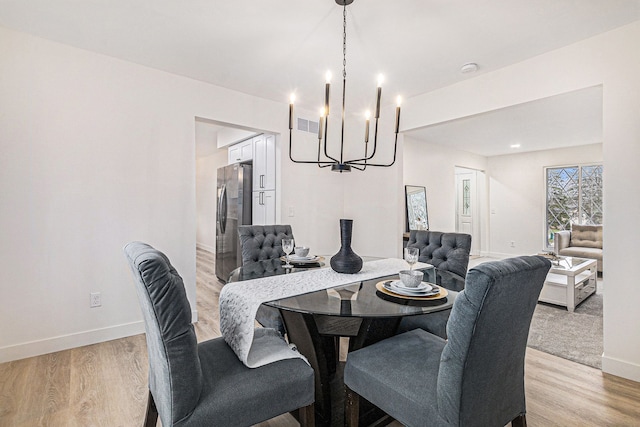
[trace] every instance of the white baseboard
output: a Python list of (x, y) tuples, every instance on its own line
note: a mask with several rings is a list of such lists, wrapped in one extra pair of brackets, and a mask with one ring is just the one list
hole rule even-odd
[(501, 259), (505, 259), (515, 257), (519, 255), (505, 253), (491, 252), (485, 252), (484, 256), (492, 258)]
[(139, 334), (144, 332), (144, 325), (143, 321), (139, 321), (126, 324), (91, 330), (34, 341), (9, 346), (0, 348), (0, 363), (36, 356), (83, 346)]
[(207, 251), (213, 253), (215, 253), (215, 247), (198, 242), (196, 242), (196, 247)]
[(640, 382), (640, 365), (611, 357), (603, 356), (602, 359), (602, 371), (606, 373), (628, 379), (633, 381)]
[[(141, 319), (140, 321), (70, 334), (34, 341), (12, 345), (0, 348), (0, 363), (2, 363), (70, 349), (126, 337), (145, 333), (144, 323)], [(196, 322), (198, 318), (198, 313), (195, 309), (192, 313), (193, 322)]]

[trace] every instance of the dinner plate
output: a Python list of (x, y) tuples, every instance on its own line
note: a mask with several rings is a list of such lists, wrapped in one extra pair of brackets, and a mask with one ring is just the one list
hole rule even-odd
[(306, 261), (314, 259), (316, 257), (312, 255), (304, 256), (304, 257), (292, 254), (292, 255), (289, 256), (290, 260), (299, 261)]
[(429, 283), (422, 281), (418, 286), (414, 287), (409, 287), (403, 284), (401, 280), (393, 280), (388, 284), (391, 286), (398, 289), (407, 291), (412, 292), (426, 292), (431, 291), (432, 287)]
[(429, 290), (417, 291), (409, 290), (398, 288), (386, 281), (383, 285), (385, 289), (391, 292), (399, 295), (408, 296), (425, 297), (437, 295), (440, 291), (440, 288), (430, 288)]
[(431, 293), (424, 295), (412, 294), (414, 295), (402, 295), (399, 293), (390, 290), (383, 285), (388, 281), (381, 281), (376, 284), (376, 288), (378, 292), (382, 293), (395, 298), (406, 300), (410, 300), (431, 301), (443, 299), (447, 297), (449, 292), (443, 287), (439, 287), (439, 292), (436, 294), (431, 294)]
[[(313, 264), (318, 263), (323, 260), (323, 257), (318, 256), (304, 257), (298, 257), (290, 256), (289, 258), (289, 262), (295, 264)], [(286, 257), (284, 256), (280, 258), (281, 260), (286, 262)]]

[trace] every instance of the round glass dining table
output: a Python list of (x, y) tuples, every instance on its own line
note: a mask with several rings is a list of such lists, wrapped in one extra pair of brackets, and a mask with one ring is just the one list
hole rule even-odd
[[(435, 284), (448, 290), (446, 297), (430, 300), (396, 297), (376, 289), (377, 282), (398, 279), (398, 275), (386, 276), (364, 281), (357, 281), (344, 285), (268, 302), (263, 305), (279, 310), (289, 342), (294, 343), (300, 352), (308, 359), (316, 374), (316, 423), (321, 426), (343, 425), (343, 408), (342, 401), (344, 397), (339, 356), (339, 338), (349, 337), (349, 351), (353, 351), (394, 335), (402, 318), (406, 316), (423, 315), (451, 308), (459, 290), (464, 288), (464, 278), (447, 271), (431, 267), (424, 270), (424, 280)], [(311, 268), (327, 268), (322, 261), (313, 265), (296, 265), (292, 268), (285, 268), (281, 259), (269, 259), (250, 263), (233, 271), (228, 282), (235, 282), (264, 277), (291, 274)], [(375, 420), (381, 415), (362, 404), (361, 420)], [(380, 258), (363, 257), (365, 262)]]

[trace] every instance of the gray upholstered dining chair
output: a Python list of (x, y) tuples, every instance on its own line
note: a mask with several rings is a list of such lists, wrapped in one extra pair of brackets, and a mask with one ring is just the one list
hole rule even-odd
[(406, 426), (504, 426), (510, 422), (514, 425), (526, 426), (526, 411), (524, 381), (525, 354), (531, 319), (550, 264), (548, 260), (538, 256), (524, 256), (479, 265), (469, 271), (465, 288), (456, 298), (448, 324), (448, 341), (419, 329), (395, 336), (348, 354), (344, 377), (347, 393), (346, 408), (348, 425), (357, 425), (359, 395), (371, 402)]
[(293, 239), (292, 229), (290, 225), (245, 225), (238, 227), (239, 241), (241, 246), (242, 262), (243, 266), (249, 263), (269, 259), (279, 258), (285, 254), (282, 248), (282, 239), (287, 238)]
[[(472, 238), (469, 234), (459, 233), (449, 233), (434, 231), (412, 230), (407, 247), (416, 247), (420, 250), (419, 261), (434, 265), (438, 271), (446, 271), (458, 276), (461, 280), (450, 280), (446, 283), (441, 283), (445, 288), (456, 291), (464, 290), (464, 278), (466, 277), (470, 254)], [(418, 328), (434, 334), (446, 339), (446, 325), (451, 312), (451, 309), (420, 316), (410, 316), (403, 318), (398, 327), (398, 334)], [(446, 275), (452, 279), (454, 275)]]
[(182, 279), (163, 253), (142, 242), (131, 242), (125, 246), (124, 251), (135, 278), (136, 287), (144, 319), (149, 363), (149, 391), (147, 411), (144, 423), (147, 427), (155, 426), (159, 415), (163, 426), (248, 426), (300, 408), (299, 415), (302, 425), (314, 425), (314, 371), (301, 359), (292, 359), (275, 362), (255, 369), (246, 367), (221, 337), (198, 343), (191, 320), (191, 309), (187, 298)]
[(471, 235), (462, 233), (432, 231), (418, 230), (411, 230), (407, 247), (415, 247), (419, 248), (419, 261), (431, 264), (440, 269), (452, 272), (462, 277), (466, 276), (472, 240)]
[[(287, 238), (294, 239), (292, 229), (290, 225), (245, 225), (238, 227), (239, 241), (241, 246), (242, 260), (242, 266), (251, 270), (252, 266), (261, 267), (255, 263), (262, 263), (266, 260), (279, 258), (285, 254), (282, 248), (282, 239)], [(272, 328), (277, 330), (283, 335), (286, 333), (284, 324), (278, 310), (274, 307), (260, 306), (256, 315), (256, 319), (262, 326)]]

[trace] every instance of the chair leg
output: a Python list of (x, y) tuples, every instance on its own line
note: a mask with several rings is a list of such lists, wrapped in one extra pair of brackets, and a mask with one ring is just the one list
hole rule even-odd
[(345, 385), (345, 427), (357, 427), (359, 423), (359, 402), (360, 396), (356, 392), (352, 391), (349, 387)]
[(149, 391), (147, 404), (147, 408), (144, 422), (143, 427), (156, 427), (158, 416), (157, 409), (152, 395), (150, 391)]
[(298, 409), (299, 423), (301, 427), (315, 427), (315, 408), (313, 403), (309, 405)]
[(519, 415), (511, 421), (511, 426), (514, 427), (527, 427), (526, 418), (526, 413), (525, 415), (524, 413)]

